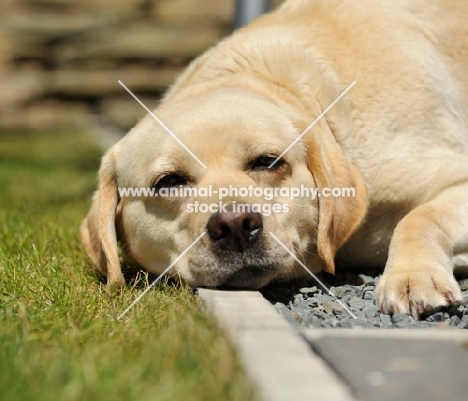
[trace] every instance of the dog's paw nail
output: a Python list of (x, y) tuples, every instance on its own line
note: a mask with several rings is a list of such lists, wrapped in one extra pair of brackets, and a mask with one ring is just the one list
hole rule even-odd
[(455, 297), (454, 296), (452, 292), (450, 291), (449, 291), (445, 293), (445, 297), (448, 301), (450, 305), (452, 305), (456, 303)]
[(425, 311), (426, 306), (425, 305), (424, 301), (411, 301), (410, 310), (410, 314), (415, 320), (419, 320), (419, 318)]
[(425, 311), (425, 305), (424, 301), (421, 301), (417, 302), (417, 311), (418, 315), (422, 315)]

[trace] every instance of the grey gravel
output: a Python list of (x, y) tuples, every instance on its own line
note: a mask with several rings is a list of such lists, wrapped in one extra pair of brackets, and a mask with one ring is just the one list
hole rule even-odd
[[(461, 304), (423, 316), (418, 320), (405, 314), (386, 315), (379, 312), (375, 302), (375, 287), (379, 277), (373, 277), (366, 275), (359, 275), (360, 285), (341, 283), (333, 285), (333, 279), (328, 278), (328, 284), (331, 292), (336, 298), (320, 287), (315, 285), (304, 286), (283, 296), (281, 301), (270, 299), (278, 312), (297, 328), (304, 326), (315, 329), (324, 328), (380, 328), (384, 329), (413, 328), (447, 328), (468, 329), (468, 279), (459, 280), (465, 302)], [(337, 299), (348, 307), (356, 317), (355, 320), (340, 304)], [(263, 294), (268, 298), (268, 294)]]

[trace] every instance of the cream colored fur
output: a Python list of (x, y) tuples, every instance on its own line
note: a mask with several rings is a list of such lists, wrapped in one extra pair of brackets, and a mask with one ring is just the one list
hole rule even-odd
[[(290, 213), (265, 217), (259, 257), (281, 265), (273, 272), (266, 269), (264, 277), (244, 286), (257, 288), (272, 280), (289, 279), (305, 272), (268, 234), (270, 230), (315, 272), (323, 268), (333, 273), (335, 264), (386, 267), (378, 288), (378, 304), (383, 312), (420, 314), (461, 300), (461, 294), (452, 270), (468, 267), (468, 11), (465, 0), (288, 0), (280, 9), (253, 22), (195, 60), (169, 91), (155, 113), (209, 168), (204, 169), (148, 115), (103, 157), (99, 189), (90, 212), (81, 229), (84, 246), (93, 261), (113, 285), (121, 286), (124, 282), (117, 256), (116, 237), (122, 242), (126, 255), (151, 272), (160, 273), (205, 230), (209, 215), (186, 213), (185, 205), (190, 199), (118, 199), (117, 187), (148, 187), (169, 171), (189, 173), (195, 186), (310, 186), (356, 186), (356, 199), (299, 200), (290, 205)], [(232, 270), (256, 263), (253, 255), (237, 262), (213, 252), (206, 234), (173, 270), (192, 285), (222, 285)], [(357, 83), (335, 107), (284, 156), (285, 168), (261, 174), (246, 170), (244, 162), (262, 154), (279, 155), (353, 80)], [(230, 201), (255, 202), (250, 198)]]

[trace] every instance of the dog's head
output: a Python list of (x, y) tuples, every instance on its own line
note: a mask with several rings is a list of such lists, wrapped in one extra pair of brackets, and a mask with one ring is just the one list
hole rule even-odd
[[(222, 87), (211, 90), (194, 89), (163, 103), (155, 113), (178, 138), (180, 143), (150, 116), (145, 117), (131, 132), (105, 154), (99, 173), (99, 185), (90, 211), (81, 228), (82, 241), (89, 256), (114, 285), (124, 285), (118, 254), (119, 240), (126, 256), (151, 272), (159, 274), (176, 261), (172, 270), (193, 286), (225, 286), (249, 288), (259, 288), (274, 279), (286, 279), (303, 275), (305, 271), (290, 254), (288, 249), (313, 272), (323, 268), (333, 273), (335, 253), (349, 237), (363, 218), (366, 206), (365, 188), (359, 173), (343, 156), (326, 121), (322, 120), (292, 146), (309, 124), (298, 109), (244, 89), (233, 87)], [(356, 188), (356, 197), (323, 197), (299, 196), (292, 200), (288, 188)], [(122, 189), (152, 189), (158, 196), (122, 194)], [(288, 148), (287, 152), (270, 168), (271, 164)], [(202, 237), (191, 247), (195, 240), (204, 233)]]

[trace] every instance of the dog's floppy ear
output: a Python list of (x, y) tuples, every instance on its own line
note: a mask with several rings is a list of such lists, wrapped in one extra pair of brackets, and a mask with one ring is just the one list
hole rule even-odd
[(348, 197), (344, 196), (336, 197), (332, 196), (326, 197), (322, 195), (318, 198), (319, 204), (319, 221), (317, 243), (318, 253), (324, 264), (324, 270), (330, 273), (334, 273), (335, 269), (334, 259), (337, 251), (347, 241), (363, 220), (367, 209), (367, 199), (365, 182), (361, 173), (345, 157), (326, 123), (323, 120), (320, 124), (322, 128), (319, 135), (309, 134), (306, 138), (308, 153), (309, 168), (319, 189), (328, 188), (354, 188), (355, 196)]
[(80, 231), (83, 247), (93, 263), (106, 277), (111, 288), (122, 288), (125, 284), (125, 280), (122, 274), (118, 253), (115, 217), (118, 201), (118, 193), (115, 160), (115, 146), (104, 155), (99, 172), (99, 181), (98, 190), (94, 195), (91, 208), (87, 216), (84, 220), (81, 225)]

